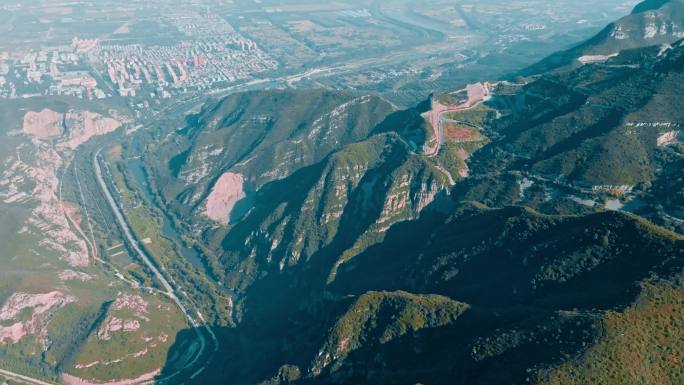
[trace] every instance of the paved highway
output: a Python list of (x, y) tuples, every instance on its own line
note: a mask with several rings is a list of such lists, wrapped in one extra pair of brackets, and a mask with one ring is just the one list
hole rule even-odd
[[(200, 327), (202, 327), (188, 311), (178, 297), (174, 288), (159, 270), (155, 264), (141, 247), (139, 243), (125, 219), (124, 214), (122, 210), (113, 196), (103, 177), (98, 158), (102, 150), (102, 147), (93, 155), (92, 164), (99, 186), (115, 216), (117, 222), (130, 246), (137, 255), (152, 272), (164, 288), (167, 296), (173, 300), (192, 326), (200, 342), (200, 348), (193, 360), (186, 365), (183, 369), (192, 368), (203, 354), (206, 347), (206, 340), (204, 335), (200, 331)], [(210, 327), (203, 325), (203, 329), (210, 335), (214, 344), (214, 352), (218, 351), (218, 341)], [(199, 373), (205, 369), (206, 363), (194, 373)], [(177, 372), (165, 378), (173, 377), (180, 372)], [(197, 316), (201, 319), (201, 315), (197, 312)], [(164, 379), (157, 379), (158, 382)]]
[(26, 376), (6, 370), (0, 369), (0, 375), (1, 375), (9, 379), (20, 383), (24, 383), (34, 385), (54, 385), (54, 384)]

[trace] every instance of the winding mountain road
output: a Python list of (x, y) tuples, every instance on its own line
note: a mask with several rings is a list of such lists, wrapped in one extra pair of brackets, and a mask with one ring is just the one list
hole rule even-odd
[(429, 157), (435, 157), (439, 152), (444, 142), (443, 114), (450, 112), (467, 111), (475, 108), (490, 99), (490, 92), (488, 84), (477, 83), (475, 84), (469, 84), (465, 89), (454, 92), (466, 91), (468, 96), (468, 100), (460, 105), (445, 105), (438, 101), (433, 97), (431, 103), (431, 110), (422, 115), (433, 128), (436, 142), (434, 148), (426, 149), (425, 155)]

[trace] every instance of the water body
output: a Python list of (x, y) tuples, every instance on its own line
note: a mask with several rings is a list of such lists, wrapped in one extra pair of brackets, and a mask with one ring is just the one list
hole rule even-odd
[[(196, 268), (200, 270), (204, 270), (203, 258), (200, 252), (196, 249), (192, 247), (187, 247), (181, 236), (175, 227), (171, 219), (165, 213), (162, 217), (163, 223), (161, 229), (161, 235), (166, 238), (174, 242), (176, 250), (183, 257), (187, 260)], [(147, 181), (146, 173), (141, 159), (132, 159), (127, 162), (127, 168), (134, 178), (137, 185), (138, 191), (142, 191), (147, 204), (154, 204), (154, 195)]]

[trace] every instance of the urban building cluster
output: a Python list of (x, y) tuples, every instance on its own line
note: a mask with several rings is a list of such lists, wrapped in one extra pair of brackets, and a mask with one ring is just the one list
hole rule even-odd
[(169, 97), (174, 94), (203, 90), (251, 78), (258, 73), (276, 69), (278, 63), (257, 47), (255, 42), (237, 33), (227, 21), (211, 13), (188, 12), (169, 15), (168, 22), (187, 37), (176, 44), (162, 45), (126, 44), (100, 44), (88, 53), (88, 61), (99, 73), (113, 85), (117, 93), (122, 96)]
[(234, 82), (252, 79), (257, 74), (277, 69), (278, 63), (256, 45), (254, 41), (239, 34), (222, 18), (211, 13), (181, 12), (168, 16), (165, 21), (180, 32), (181, 38), (166, 43), (147, 43), (143, 35), (135, 42), (127, 39), (83, 39), (76, 37), (68, 44), (18, 52), (0, 52), (0, 98), (18, 98), (42, 95), (69, 95), (81, 98), (100, 99), (113, 96), (134, 97), (145, 100), (159, 99), (226, 86)]
[(66, 95), (90, 99), (103, 98), (107, 96), (98, 81), (83, 60), (83, 54), (78, 52), (75, 44), (69, 45), (46, 47), (35, 50), (26, 50), (0, 53), (0, 98), (24, 98), (43, 95)]

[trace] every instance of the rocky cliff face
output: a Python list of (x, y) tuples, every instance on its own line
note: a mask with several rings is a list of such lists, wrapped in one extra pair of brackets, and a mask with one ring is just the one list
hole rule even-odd
[[(245, 273), (271, 269), (282, 270), (310, 260), (320, 254), (334, 251), (340, 254), (337, 264), (342, 263), (370, 245), (381, 240), (384, 234), (394, 223), (415, 218), (441, 194), (448, 194), (449, 181), (442, 172), (420, 155), (414, 153), (398, 135), (389, 133), (374, 136), (367, 140), (349, 145), (329, 156), (322, 162), (296, 172), (288, 178), (266, 185), (256, 193), (252, 205), (253, 209), (230, 230), (223, 240), (222, 260), (227, 269), (227, 278), (241, 288), (255, 277)], [(335, 267), (329, 273), (332, 280)]]
[(243, 291), (266, 271), (283, 271), (322, 254), (338, 253), (335, 264), (328, 269), (329, 279), (333, 281), (336, 267), (378, 241), (394, 223), (417, 218), (424, 209), (447, 195), (462, 164), (448, 171), (440, 157), (426, 156), (420, 152), (420, 139), (429, 123), (416, 111), (410, 119), (402, 120), (403, 112), (395, 112), (390, 104), (375, 96), (337, 94), (324, 91), (274, 91), (234, 95), (207, 107), (189, 120), (188, 126), (169, 137), (145, 158), (157, 184), (166, 186), (159, 191), (176, 218), (212, 246), (211, 251), (224, 272), (216, 272), (232, 290)]
[(332, 152), (346, 145), (366, 138), (371, 130), (393, 111), (393, 106), (377, 96), (350, 95), (325, 91), (273, 91), (244, 93), (230, 96), (214, 104), (206, 106), (200, 113), (192, 117), (185, 128), (166, 138), (154, 152), (158, 162), (153, 169), (158, 183), (164, 185), (163, 193), (166, 201), (186, 216), (199, 214), (210, 192), (216, 185), (222, 175), (228, 172), (241, 175), (244, 181), (244, 190), (254, 192), (268, 182), (284, 178), (301, 168), (319, 162)]

